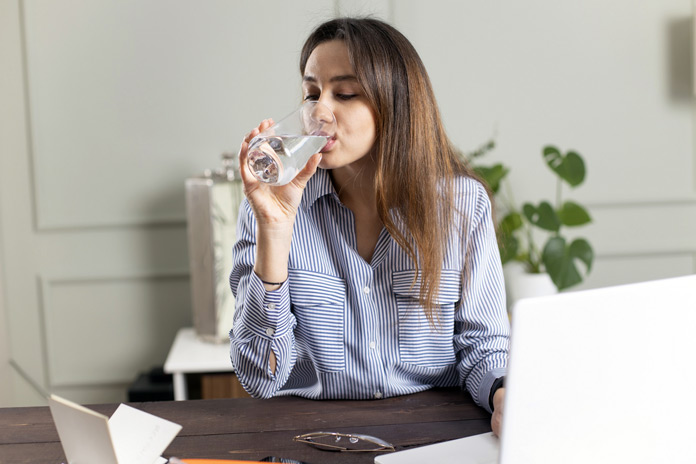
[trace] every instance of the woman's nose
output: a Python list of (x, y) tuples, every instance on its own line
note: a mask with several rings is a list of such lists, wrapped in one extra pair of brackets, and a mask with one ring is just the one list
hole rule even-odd
[(332, 108), (327, 102), (321, 100), (317, 100), (317, 103), (314, 108), (312, 116), (315, 120), (322, 122), (333, 122), (335, 119)]
[(318, 100), (310, 102), (304, 107), (303, 116), (304, 120), (303, 121), (305, 131), (309, 134), (327, 136), (333, 136), (336, 131), (336, 120), (330, 108)]

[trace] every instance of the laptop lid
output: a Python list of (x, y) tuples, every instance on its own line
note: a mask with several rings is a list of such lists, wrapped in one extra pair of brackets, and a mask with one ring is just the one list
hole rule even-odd
[(497, 463), (500, 446), (500, 464), (647, 463), (692, 463), (696, 455), (692, 445), (696, 412), (696, 372), (693, 366), (696, 355), (696, 275), (684, 277), (520, 300), (514, 307), (510, 359), (507, 375), (502, 437), (499, 441), (489, 433), (375, 457), (376, 464), (419, 464), (423, 462)]
[(522, 300), (513, 307), (511, 350), (507, 377), (500, 464), (589, 463), (693, 463), (696, 455), (693, 446), (696, 412), (696, 371), (693, 366), (696, 358), (696, 275)]

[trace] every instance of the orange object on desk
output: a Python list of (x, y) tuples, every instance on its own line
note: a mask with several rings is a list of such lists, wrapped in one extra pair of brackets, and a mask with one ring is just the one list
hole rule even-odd
[(254, 463), (261, 464), (268, 464), (258, 461), (252, 461), (230, 460), (206, 459), (181, 459), (181, 461), (187, 464), (256, 464)]

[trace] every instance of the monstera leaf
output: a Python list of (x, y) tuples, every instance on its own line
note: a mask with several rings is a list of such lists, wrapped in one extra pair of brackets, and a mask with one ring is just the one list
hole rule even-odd
[(546, 244), (542, 253), (542, 260), (547, 272), (558, 289), (562, 290), (582, 282), (582, 277), (577, 268), (577, 261), (583, 262), (586, 267), (586, 274), (590, 271), (594, 255), (592, 248), (585, 239), (576, 239), (568, 245), (563, 237), (552, 237)]
[(526, 202), (523, 206), (523, 214), (530, 223), (545, 230), (556, 232), (560, 229), (561, 221), (553, 208), (549, 202), (544, 201), (539, 204), (538, 207)]
[(543, 156), (548, 166), (562, 179), (570, 185), (574, 187), (580, 184), (584, 181), (586, 171), (583, 159), (575, 152), (569, 151), (565, 156), (555, 146), (546, 146), (543, 150)]
[(579, 226), (591, 222), (591, 217), (585, 208), (574, 202), (570, 201), (566, 201), (562, 206), (558, 212), (558, 216), (562, 224), (568, 226)]

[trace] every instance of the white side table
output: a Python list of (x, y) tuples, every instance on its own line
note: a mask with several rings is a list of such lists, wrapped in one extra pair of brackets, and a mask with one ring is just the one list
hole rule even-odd
[(230, 359), (230, 347), (228, 342), (219, 344), (202, 341), (197, 337), (193, 328), (182, 328), (177, 333), (164, 365), (164, 373), (173, 374), (174, 397), (176, 401), (186, 400), (188, 396), (185, 375), (192, 373), (207, 373), (234, 372)]

